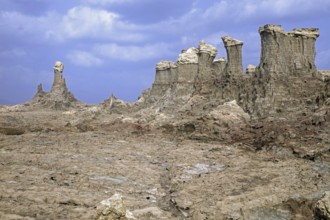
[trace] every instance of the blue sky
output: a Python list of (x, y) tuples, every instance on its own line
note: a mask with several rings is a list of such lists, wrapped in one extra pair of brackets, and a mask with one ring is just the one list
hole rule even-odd
[(141, 92), (153, 84), (156, 63), (162, 60), (176, 61), (181, 50), (190, 47), (197, 47), (201, 39), (219, 48), (218, 57), (225, 57), (226, 55), (220, 36), (228, 35), (243, 41), (243, 60), (244, 68), (249, 64), (258, 65), (260, 57), (260, 39), (257, 28), (266, 24), (281, 24), (286, 31), (296, 28), (307, 27), (320, 27), (320, 36), (316, 42), (317, 54), (316, 62), (318, 69), (330, 69), (330, 0), (140, 0), (0, 0), (0, 104), (16, 104), (30, 100), (36, 92), (38, 83), (43, 83), (44, 90), (49, 91), (53, 80), (53, 66), (55, 61), (59, 60), (63, 62), (65, 67), (63, 73), (70, 91), (81, 101), (89, 103), (100, 103), (112, 94), (126, 101), (135, 101)]

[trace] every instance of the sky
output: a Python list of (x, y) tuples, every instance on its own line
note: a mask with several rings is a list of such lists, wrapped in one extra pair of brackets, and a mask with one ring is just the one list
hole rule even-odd
[(320, 29), (320, 35), (316, 43), (316, 64), (318, 69), (330, 70), (330, 0), (69, 0), (0, 0), (0, 104), (16, 104), (25, 102), (31, 99), (37, 91), (37, 85), (41, 82), (45, 91), (49, 91), (53, 81), (53, 68), (55, 61), (61, 61), (64, 65), (63, 75), (70, 91), (81, 101), (93, 104), (98, 104), (112, 95), (129, 102), (134, 102), (144, 89), (151, 87), (155, 77), (155, 68), (157, 63), (162, 60), (176, 61), (181, 50), (191, 47), (197, 47), (202, 40), (217, 47), (218, 51), (217, 57), (226, 57), (226, 53), (220, 36), (228, 35), (244, 42), (243, 51), (243, 69), (249, 64), (258, 65), (260, 60), (260, 39), (258, 28), (266, 24), (280, 24), (287, 31), (297, 28), (308, 27), (316, 27)]

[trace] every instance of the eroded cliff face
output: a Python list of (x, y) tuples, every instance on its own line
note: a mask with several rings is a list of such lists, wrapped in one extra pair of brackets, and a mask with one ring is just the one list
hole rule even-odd
[(259, 68), (261, 74), (281, 75), (300, 76), (305, 76), (316, 75), (316, 67), (314, 62), (315, 58), (315, 42), (319, 34), (317, 28), (307, 28), (295, 29), (290, 32), (285, 32), (280, 25), (266, 25), (258, 29), (261, 36), (261, 46), (262, 44), (261, 58)]
[[(201, 95), (205, 97), (204, 105), (199, 103), (201, 110), (207, 106), (216, 106), (235, 99), (239, 105), (254, 118), (263, 118), (278, 115), (288, 115), (288, 113), (304, 115), (308, 112), (312, 112), (319, 108), (330, 95), (329, 89), (329, 82), (324, 72), (318, 72), (315, 65), (315, 42), (319, 34), (317, 28), (307, 28), (295, 29), (290, 32), (285, 32), (280, 25), (266, 25), (259, 28), (261, 39), (261, 54), (260, 63), (257, 67), (250, 65), (246, 68), (246, 73), (242, 69), (242, 50), (243, 42), (228, 36), (222, 38), (227, 54), (227, 61), (223, 58), (215, 59), (217, 52), (216, 48), (202, 41), (197, 48), (190, 48), (182, 52), (176, 62), (162, 61), (156, 66), (156, 79), (154, 83), (148, 100), (160, 100), (167, 93), (166, 104), (172, 110), (174, 105), (179, 106), (185, 103), (195, 95)], [(181, 98), (181, 102), (175, 101)]]
[(149, 99), (146, 100), (149, 102), (155, 102), (160, 99), (166, 94), (172, 98), (173, 100), (170, 105), (184, 104), (193, 94), (196, 90), (196, 86), (198, 82), (202, 82), (210, 80), (214, 71), (213, 66), (213, 61), (217, 53), (217, 49), (211, 45), (207, 44), (202, 40), (198, 48), (192, 47), (182, 51), (175, 63), (170, 61), (161, 61), (156, 66), (156, 76), (151, 90)]

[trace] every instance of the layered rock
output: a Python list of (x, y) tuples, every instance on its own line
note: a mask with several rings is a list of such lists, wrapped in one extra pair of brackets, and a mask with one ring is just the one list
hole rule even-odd
[(51, 89), (51, 93), (56, 94), (54, 93), (60, 94), (67, 93), (68, 91), (65, 80), (62, 74), (64, 69), (64, 64), (59, 61), (56, 61), (54, 65), (54, 79), (53, 84)]
[(223, 36), (222, 39), (227, 52), (227, 59), (228, 61), (226, 67), (226, 71), (228, 75), (241, 75), (243, 71), (242, 70), (242, 50), (243, 42), (228, 36)]
[(208, 82), (213, 81), (217, 72), (218, 76), (224, 69), (226, 60), (220, 59), (214, 62), (214, 59), (217, 54), (217, 49), (213, 46), (202, 41), (197, 48), (193, 47), (183, 50), (179, 55), (176, 62), (164, 61), (159, 62), (156, 66), (156, 76), (150, 94), (149, 101), (159, 100), (165, 95), (167, 90), (169, 90), (170, 95), (179, 102), (183, 104), (183, 102), (187, 101), (196, 90), (197, 87), (201, 87), (197, 84)]
[(315, 42), (319, 34), (317, 28), (309, 28), (295, 29), (288, 33), (284, 31), (280, 25), (269, 25), (269, 24), (259, 28), (259, 32), (261, 36), (261, 43), (262, 47), (260, 64), (259, 67), (261, 74), (280, 75), (303, 76), (316, 75), (316, 67), (314, 62), (315, 58)]
[(162, 96), (166, 90), (170, 88), (170, 85), (178, 80), (177, 70), (177, 66), (178, 65), (173, 62), (169, 61), (160, 61), (156, 66), (156, 74), (155, 79), (152, 90), (151, 89), (151, 94), (156, 97)]
[(219, 76), (223, 73), (225, 72), (226, 64), (226, 59), (222, 57), (223, 58), (215, 59), (212, 66), (214, 71), (217, 76)]
[(213, 67), (213, 63), (218, 51), (215, 47), (209, 44), (205, 43), (205, 41), (201, 41), (198, 48), (198, 74), (197, 76), (199, 81), (207, 81), (211, 79), (212, 81), (212, 74), (214, 71)]
[[(161, 106), (170, 105), (174, 108), (179, 109), (187, 103), (195, 95), (204, 96), (207, 101), (203, 104), (197, 104), (202, 108), (210, 108), (206, 106), (216, 106), (235, 99), (242, 108), (256, 118), (273, 116), (280, 114), (286, 116), (290, 113), (295, 114), (304, 114), (315, 111), (330, 95), (328, 71), (316, 72), (315, 59), (315, 41), (319, 35), (317, 28), (307, 28), (295, 29), (290, 32), (285, 32), (280, 25), (265, 25), (259, 29), (261, 40), (261, 54), (260, 63), (257, 67), (252, 65), (247, 66), (245, 74), (242, 69), (242, 50), (243, 42), (228, 36), (221, 37), (227, 53), (227, 61), (223, 58), (215, 60), (217, 49), (213, 46), (201, 41), (197, 48), (193, 47), (182, 51), (175, 63), (168, 61), (163, 61), (156, 65), (156, 79), (150, 92), (149, 100), (158, 100)], [(165, 94), (166, 98), (162, 98)]]

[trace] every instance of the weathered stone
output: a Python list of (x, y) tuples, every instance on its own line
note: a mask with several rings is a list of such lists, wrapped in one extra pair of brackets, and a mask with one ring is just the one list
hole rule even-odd
[(226, 59), (224, 58), (221, 58), (217, 59), (213, 61), (213, 65), (212, 66), (216, 75), (218, 76), (223, 74), (225, 70), (226, 64)]
[(42, 97), (46, 94), (43, 89), (42, 86), (42, 84), (39, 84), (37, 88), (37, 93), (35, 95), (33, 99), (37, 99)]
[(323, 198), (316, 203), (315, 212), (317, 213), (315, 213), (318, 218), (319, 219), (330, 220), (330, 191), (326, 191), (323, 197)]
[(108, 99), (107, 99), (103, 101), (100, 105), (102, 106), (102, 108), (108, 109), (112, 109), (116, 108), (117, 111), (121, 111), (120, 110), (129, 108), (131, 105), (122, 100), (117, 98), (117, 97), (112, 94), (111, 95)]
[(317, 39), (319, 36), (319, 29), (317, 28), (302, 28), (298, 29), (294, 29), (290, 32), (287, 34), (294, 36), (304, 36)]
[(175, 63), (171, 61), (159, 61), (161, 62), (157, 63), (156, 68), (156, 70), (164, 70), (172, 68), (176, 68), (177, 67)]
[(176, 71), (172, 69), (178, 68), (176, 67), (178, 66), (174, 63), (170, 61), (162, 61), (158, 63), (156, 67), (156, 73), (155, 82), (153, 83), (160, 84), (169, 84), (178, 80), (177, 79)]
[(185, 50), (183, 50), (179, 56), (177, 60), (177, 63), (180, 64), (193, 64), (191, 63), (197, 64), (198, 62), (198, 49), (192, 47)]
[(238, 75), (242, 74), (242, 50), (243, 42), (236, 39), (232, 38), (228, 36), (223, 36), (222, 39), (227, 52), (227, 57), (228, 63), (227, 61), (226, 71), (228, 75)]
[(63, 91), (67, 90), (66, 84), (62, 74), (64, 69), (64, 65), (60, 61), (56, 61), (54, 65), (54, 79), (53, 84), (51, 90), (52, 93), (61, 92), (65, 92)]
[(201, 41), (198, 48), (199, 52), (198, 55), (198, 69), (197, 80), (200, 81), (206, 81), (211, 79), (212, 81), (212, 74), (214, 73), (213, 64), (214, 59), (217, 54), (217, 49), (213, 46), (204, 42), (205, 41)]
[(256, 66), (254, 66), (250, 64), (249, 64), (246, 69), (246, 74), (255, 74), (256, 70)]
[(113, 196), (100, 202), (100, 203), (97, 207), (97, 214), (95, 218), (95, 220), (132, 220), (136, 219), (133, 215), (126, 207), (124, 203), (120, 194), (114, 194)]
[(294, 29), (292, 32), (286, 33), (280, 25), (266, 25), (258, 29), (261, 36), (262, 45), (261, 58), (259, 68), (262, 74), (266, 74), (274, 76), (278, 75), (307, 76), (316, 75), (316, 67), (314, 62), (315, 58), (315, 41), (319, 35), (318, 33), (318, 29), (314, 28), (310, 28)]
[(50, 108), (58, 110), (61, 110), (66, 109), (77, 104), (78, 104), (78, 102), (71, 92), (67, 88), (65, 80), (62, 74), (64, 69), (64, 65), (60, 61), (56, 61), (54, 65), (54, 79), (52, 87), (50, 92), (44, 92), (40, 83), (38, 86), (38, 88), (37, 92), (31, 102), (32, 106), (39, 108), (40, 107)]
[(218, 51), (216, 48), (217, 47), (211, 46), (213, 45), (208, 44), (204, 41), (202, 40), (200, 43), (198, 49), (200, 54), (201, 53), (205, 53), (210, 55), (211, 57), (215, 57), (217, 55)]
[[(295, 29), (287, 34), (280, 25), (266, 25), (259, 28), (262, 49), (260, 63), (257, 67), (250, 65), (246, 67), (246, 75), (242, 70), (242, 50), (243, 42), (228, 36), (221, 37), (227, 53), (227, 61), (223, 58), (214, 60), (218, 49), (202, 40), (197, 48), (193, 47), (182, 51), (176, 63), (168, 61), (162, 61), (156, 65), (156, 76), (150, 94), (147, 99), (146, 103), (155, 103), (162, 106), (161, 109), (171, 111), (175, 109), (180, 109), (188, 103), (191, 97), (198, 95), (206, 97), (204, 105), (217, 106), (235, 99), (239, 105), (254, 118), (268, 117), (278, 115), (299, 117), (300, 112), (314, 112), (330, 95), (330, 78), (326, 71), (317, 72), (314, 62), (315, 58), (315, 41), (319, 35), (317, 28), (309, 28)], [(194, 103), (194, 105), (202, 106), (203, 104)]]

